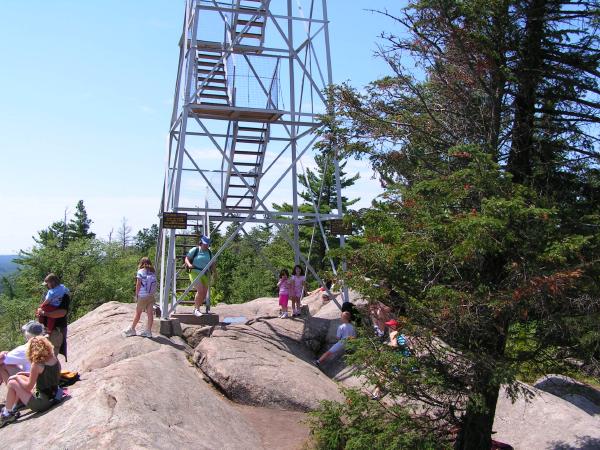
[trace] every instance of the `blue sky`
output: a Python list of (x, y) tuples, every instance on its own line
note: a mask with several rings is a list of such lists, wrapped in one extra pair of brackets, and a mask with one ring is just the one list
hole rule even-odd
[[(96, 2), (76, 0), (31, 1), (3, 0), (0, 5), (0, 155), (1, 159), (0, 194), (2, 209), (0, 224), (0, 254), (12, 254), (32, 246), (35, 233), (62, 217), (66, 207), (71, 213), (79, 199), (83, 199), (93, 223), (92, 230), (103, 239), (126, 218), (134, 232), (155, 222), (162, 188), (165, 151), (175, 82), (184, 0), (107, 0)], [(385, 63), (373, 57), (379, 32), (390, 29), (390, 21), (365, 9), (398, 10), (406, 2), (390, 0), (332, 0), (328, 1), (334, 82), (350, 81), (357, 87), (387, 73)], [(348, 197), (362, 196), (364, 206), (380, 190), (364, 164), (349, 162), (348, 171), (363, 170), (361, 184)]]

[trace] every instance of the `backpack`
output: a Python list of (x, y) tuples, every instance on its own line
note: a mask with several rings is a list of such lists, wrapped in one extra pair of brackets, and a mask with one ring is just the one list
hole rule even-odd
[(148, 294), (148, 295), (152, 295), (156, 292), (157, 286), (157, 278), (155, 273), (153, 272), (149, 272), (147, 271), (146, 277), (141, 280), (142, 285), (145, 289)]
[[(197, 255), (199, 251), (199, 248), (196, 246), (194, 249), (191, 257), (186, 254), (187, 255), (183, 258), (185, 259), (186, 257), (189, 258), (191, 263), (193, 264), (193, 261)], [(213, 256), (211, 251), (212, 250), (208, 249), (210, 259), (212, 259)], [(198, 270), (197, 268), (196, 270)]]

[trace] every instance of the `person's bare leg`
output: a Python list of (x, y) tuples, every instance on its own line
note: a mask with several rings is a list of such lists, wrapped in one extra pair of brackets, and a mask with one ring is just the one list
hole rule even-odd
[(147, 330), (150, 331), (152, 330), (153, 320), (153, 305), (151, 304), (149, 304), (146, 309), (147, 319)]
[(201, 306), (205, 303), (205, 301), (208, 289), (203, 283), (200, 283), (197, 293), (198, 293), (196, 307), (199, 311)]
[(326, 351), (318, 360), (320, 364), (328, 360), (332, 355), (332, 353), (328, 351)]
[(194, 300), (195, 308), (199, 310), (200, 310), (200, 305), (201, 307), (203, 300), (204, 302), (204, 298), (202, 295), (202, 283), (200, 283), (197, 289)]
[(138, 305), (136, 305), (136, 309), (133, 321), (131, 327), (134, 331), (141, 317), (142, 312), (141, 307), (140, 309)]
[[(7, 385), (8, 387), (6, 404), (5, 406), (8, 411), (11, 411), (14, 407), (18, 398), (26, 406), (31, 398), (32, 394), (21, 386), (15, 379), (9, 381)], [(22, 379), (25, 377), (18, 377)]]
[(10, 375), (5, 365), (3, 364), (1, 365), (0, 366), (0, 385), (1, 385), (3, 381), (6, 384)]

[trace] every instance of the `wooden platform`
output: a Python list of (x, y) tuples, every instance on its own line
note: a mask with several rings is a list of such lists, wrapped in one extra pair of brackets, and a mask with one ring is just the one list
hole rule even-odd
[(220, 320), (218, 314), (211, 314), (213, 313), (205, 314), (201, 315), (203, 316), (198, 317), (191, 313), (175, 313), (171, 315), (171, 318), (178, 319), (180, 323), (192, 325), (218, 325)]
[(190, 105), (193, 114), (203, 118), (216, 119), (233, 120), (251, 122), (274, 122), (280, 119), (283, 115), (284, 111), (272, 109), (265, 109), (251, 108), (222, 105), (196, 103)]

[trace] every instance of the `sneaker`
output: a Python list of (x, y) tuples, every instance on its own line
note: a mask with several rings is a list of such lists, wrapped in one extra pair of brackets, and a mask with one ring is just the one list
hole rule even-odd
[(199, 309), (195, 308), (193, 314), (197, 317), (201, 317), (202, 315), (202, 314)]
[(0, 428), (3, 427), (8, 424), (16, 421), (18, 417), (17, 416), (14, 412), (13, 412), (8, 411), (7, 414), (2, 413), (0, 417)]
[(281, 317), (282, 319), (287, 318), (289, 317), (287, 312), (283, 312), (285, 313), (282, 313)]
[(64, 392), (63, 388), (59, 387), (58, 387), (56, 391), (55, 395), (53, 399), (56, 402), (58, 402), (62, 400), (63, 398)]
[(142, 337), (152, 338), (152, 332), (149, 330), (145, 329), (138, 335)]
[(124, 330), (122, 334), (123, 334), (124, 337), (127, 337), (136, 336), (137, 333), (136, 333), (135, 329), (131, 328), (127, 328), (129, 329)]
[(313, 360), (313, 364), (318, 367), (320, 367), (320, 363), (318, 359), (314, 359), (316, 360)]
[(25, 408), (27, 406), (24, 404), (19, 400), (18, 399), (13, 408), (13, 411), (16, 412), (17, 412)]

